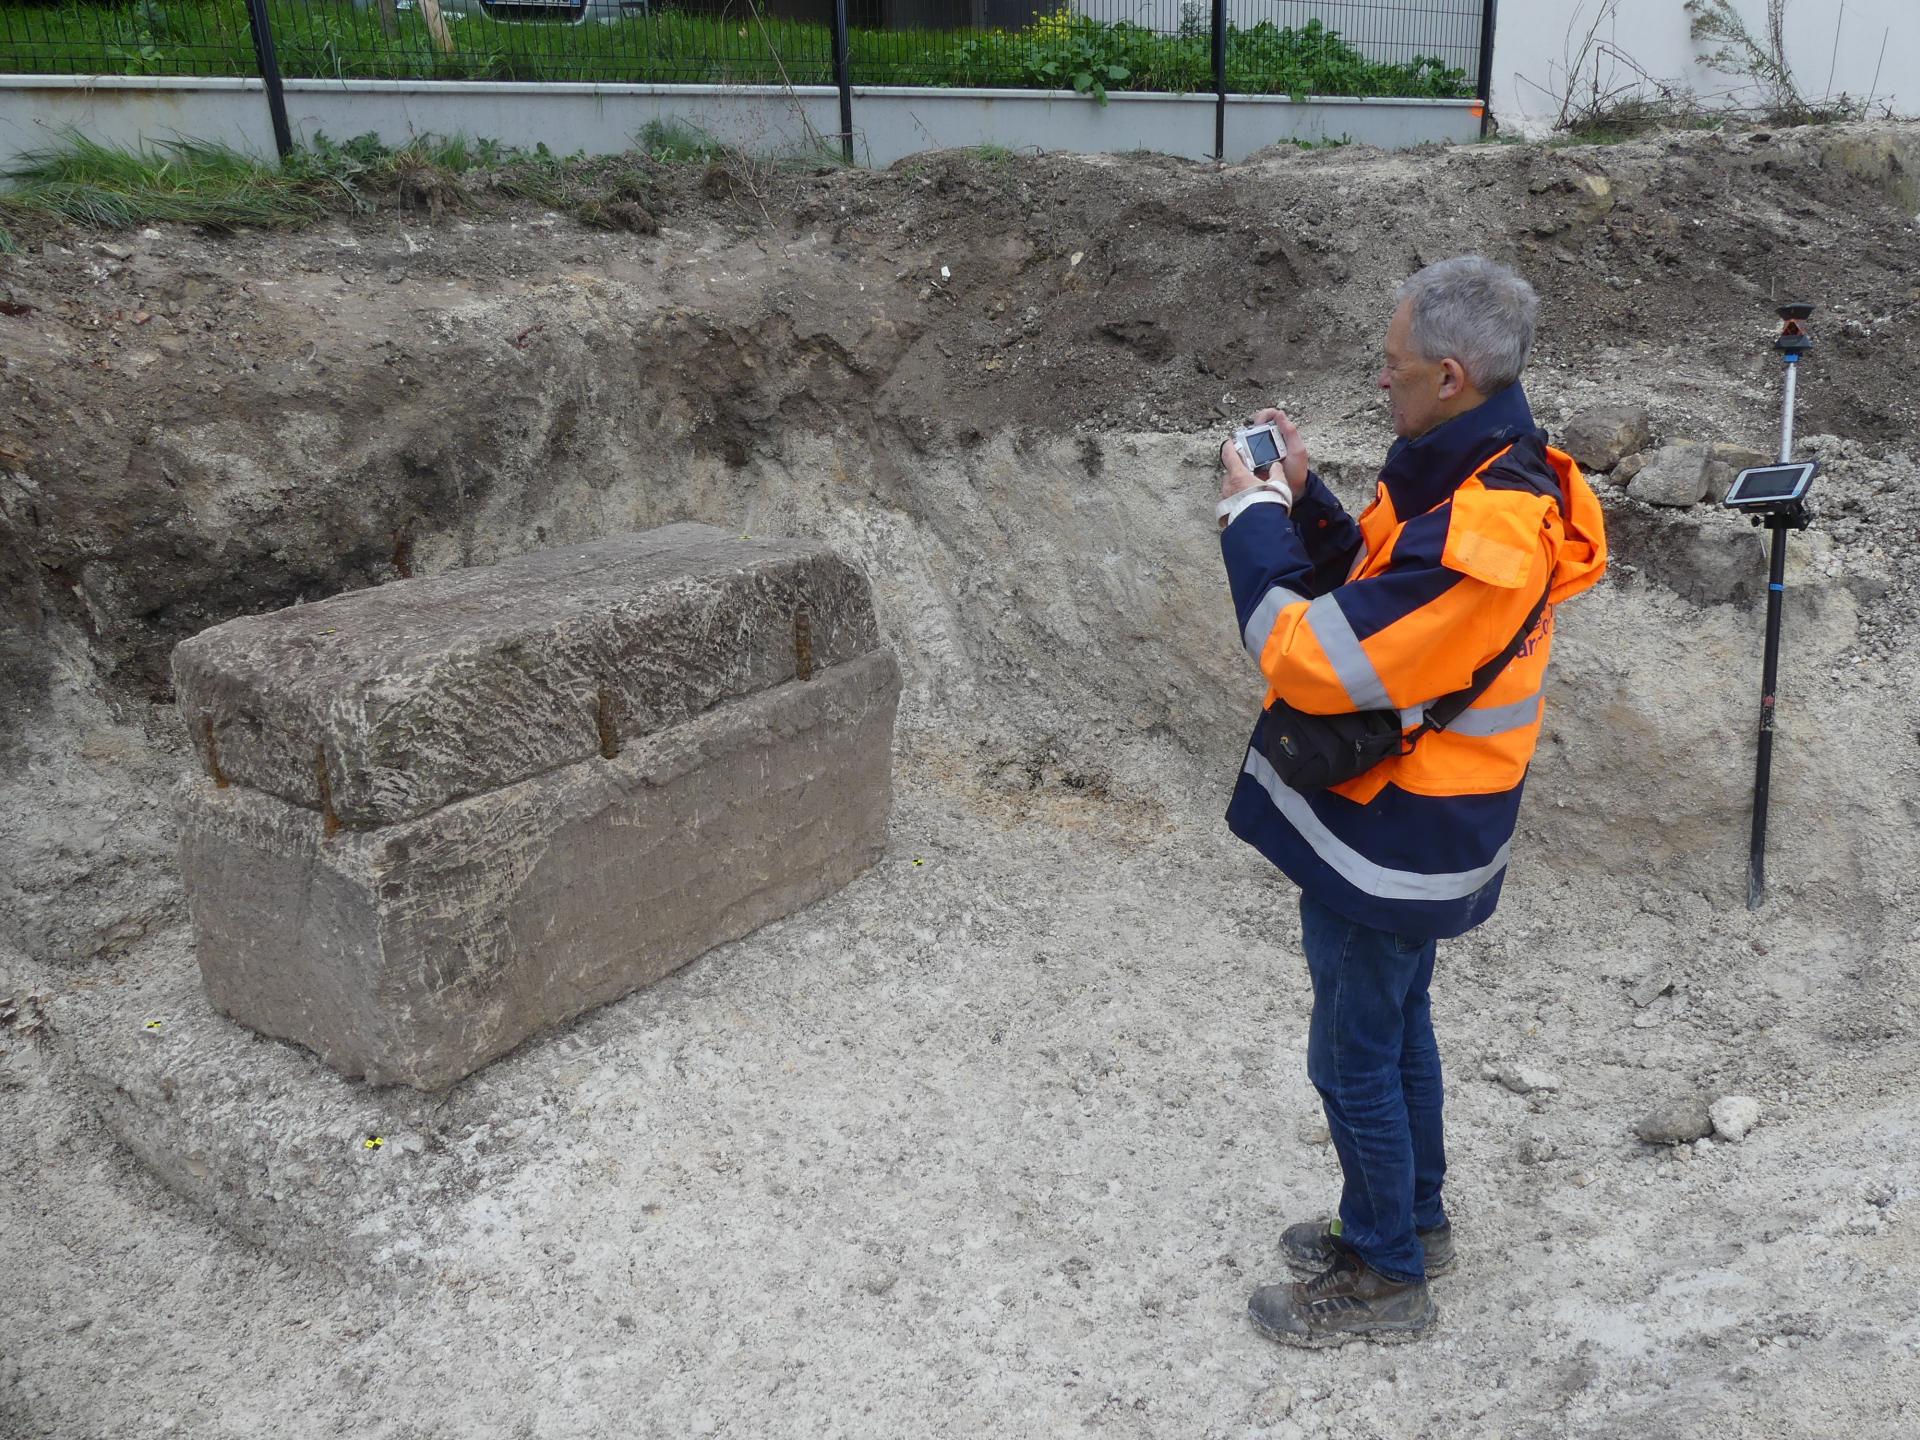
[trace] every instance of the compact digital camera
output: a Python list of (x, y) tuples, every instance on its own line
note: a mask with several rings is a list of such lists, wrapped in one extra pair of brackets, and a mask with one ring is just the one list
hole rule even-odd
[(1287, 450), (1275, 423), (1239, 428), (1234, 432), (1233, 441), (1235, 448), (1248, 468), (1265, 479), (1268, 468), (1277, 465), (1285, 458)]

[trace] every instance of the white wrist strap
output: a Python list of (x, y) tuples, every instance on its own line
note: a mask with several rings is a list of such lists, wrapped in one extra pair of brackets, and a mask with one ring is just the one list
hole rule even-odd
[(1277, 486), (1270, 482), (1264, 482), (1255, 487), (1237, 493), (1219, 503), (1216, 509), (1216, 517), (1223, 529), (1252, 505), (1267, 503), (1278, 504), (1289, 512), (1294, 499), (1289, 486)]

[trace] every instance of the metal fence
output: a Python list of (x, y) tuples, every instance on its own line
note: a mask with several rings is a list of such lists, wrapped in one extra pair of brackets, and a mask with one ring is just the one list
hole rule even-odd
[(454, 79), (838, 86), (845, 116), (851, 87), (873, 85), (975, 86), (1080, 91), (1100, 100), (1113, 91), (1340, 96), (1485, 97), (1494, 0), (0, 0), (0, 72), (137, 76), (262, 76), (284, 150), (289, 145), (278, 78)]
[[(1211, 44), (1216, 9), (1225, 21), (1228, 89), (1248, 93), (1379, 94), (1472, 94), (1478, 82), (1486, 0), (844, 0), (628, 0), (267, 0), (264, 10), (281, 72), (288, 77), (549, 80), (687, 83), (833, 84), (837, 8), (844, 13), (852, 84), (1002, 85), (1068, 89), (1084, 74), (1101, 88), (1190, 91), (1214, 89)], [(255, 75), (260, 71), (247, 0), (7, 0), (0, 4), (0, 72), (116, 75)]]

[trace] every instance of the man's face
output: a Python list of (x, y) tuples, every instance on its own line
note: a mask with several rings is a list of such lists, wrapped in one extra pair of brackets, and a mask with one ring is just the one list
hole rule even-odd
[(1460, 392), (1457, 362), (1425, 360), (1416, 353), (1411, 341), (1411, 303), (1401, 303), (1391, 319), (1385, 342), (1385, 362), (1377, 378), (1378, 386), (1389, 393), (1391, 419), (1396, 436), (1414, 439), (1458, 411), (1453, 402)]

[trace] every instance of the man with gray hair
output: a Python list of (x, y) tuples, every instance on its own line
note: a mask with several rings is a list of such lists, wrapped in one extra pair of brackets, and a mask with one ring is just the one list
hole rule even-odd
[[(1575, 464), (1536, 427), (1519, 380), (1532, 344), (1538, 300), (1530, 286), (1503, 265), (1463, 256), (1424, 268), (1399, 289), (1377, 384), (1387, 392), (1395, 434), (1372, 503), (1355, 521), (1311, 469), (1306, 444), (1283, 411), (1262, 411), (1253, 422), (1276, 424), (1287, 452), (1265, 475), (1252, 472), (1229, 443), (1217, 519), (1239, 630), (1268, 688), (1227, 816), (1231, 829), (1299, 884), (1303, 943), (1314, 994), (1306, 1058), (1344, 1174), (1337, 1217), (1294, 1224), (1281, 1235), (1282, 1258), (1303, 1280), (1257, 1289), (1248, 1312), (1264, 1335), (1305, 1347), (1421, 1335), (1438, 1317), (1427, 1283), (1455, 1265), (1454, 1239), (1443, 1201), (1442, 1077), (1429, 996), (1438, 940), (1461, 935), (1493, 914), (1504, 878), (1524, 779), (1539, 733), (1556, 604), (1596, 583), (1606, 564), (1601, 512)], [(1374, 728), (1366, 746), (1352, 741), (1361, 724)]]

